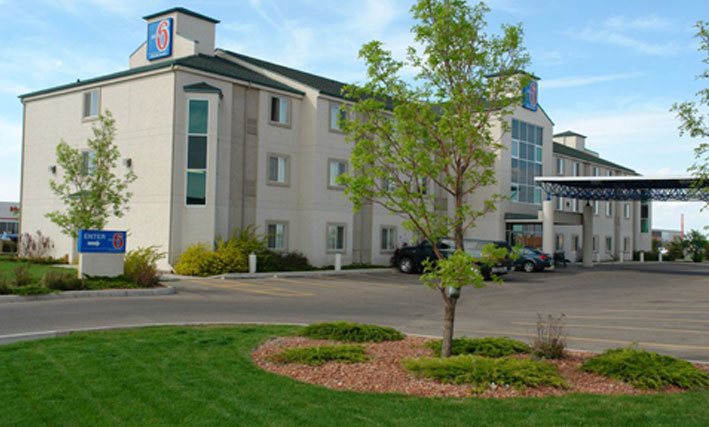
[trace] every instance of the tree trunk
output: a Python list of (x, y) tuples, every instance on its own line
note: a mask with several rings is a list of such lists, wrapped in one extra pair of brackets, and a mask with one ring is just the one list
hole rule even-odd
[(441, 357), (450, 357), (451, 353), (451, 349), (454, 332), (454, 327), (455, 313), (457, 298), (452, 298), (446, 295), (447, 290), (445, 288), (442, 290), (445, 310), (444, 313), (443, 335), (441, 351)]

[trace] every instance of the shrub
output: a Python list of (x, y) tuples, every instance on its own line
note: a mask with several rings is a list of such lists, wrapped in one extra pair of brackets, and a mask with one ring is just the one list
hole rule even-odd
[(0, 277), (0, 295), (5, 295), (14, 293), (12, 288), (8, 283), (7, 279), (4, 277)]
[(10, 280), (10, 285), (16, 287), (21, 287), (28, 286), (34, 283), (34, 280), (30, 274), (27, 266), (23, 263), (19, 263), (13, 270), (13, 274)]
[(659, 389), (672, 385), (685, 389), (709, 389), (709, 373), (697, 369), (689, 362), (672, 357), (634, 348), (622, 348), (609, 350), (586, 361), (580, 368), (584, 371), (598, 374), (627, 382), (636, 387), (644, 389)]
[(285, 271), (308, 271), (316, 269), (309, 263), (308, 258), (303, 254), (297, 251), (279, 253), (269, 250), (264, 250), (257, 254), (258, 262), (258, 271), (262, 272)]
[(538, 314), (537, 330), (537, 334), (532, 345), (531, 352), (535, 357), (549, 359), (558, 359), (564, 356), (566, 344), (566, 332), (563, 324), (565, 316), (563, 313), (559, 318), (549, 315), (545, 318)]
[(477, 391), (483, 391), (492, 385), (509, 386), (517, 388), (547, 386), (560, 388), (567, 385), (554, 365), (547, 362), (526, 359), (504, 358), (494, 359), (471, 355), (459, 355), (446, 358), (440, 358), (430, 357), (414, 359), (405, 359), (402, 364), (406, 369), (418, 377), (430, 378), (443, 383), (462, 384), (470, 384)]
[[(461, 355), (465, 354), (496, 358), (515, 354), (530, 353), (530, 348), (526, 343), (516, 340), (504, 337), (487, 337), (485, 338), (460, 338), (452, 340), (451, 355)], [(440, 356), (441, 348), (441, 340), (427, 342), (426, 347), (432, 349), (437, 356)]]
[(42, 235), (41, 231), (37, 231), (35, 235), (28, 233), (22, 233), (18, 239), (18, 257), (20, 258), (32, 260), (44, 258), (48, 258), (51, 251), (54, 247), (54, 245), (49, 237)]
[(324, 346), (300, 347), (287, 349), (271, 357), (271, 361), (278, 363), (297, 363), (314, 366), (319, 366), (325, 363), (333, 361), (344, 363), (353, 363), (364, 362), (369, 360), (362, 345), (337, 345), (335, 346)]
[(48, 270), (41, 279), (41, 284), (45, 287), (49, 289), (64, 291), (77, 290), (82, 290), (86, 288), (84, 280), (78, 278), (76, 273), (62, 271)]
[(30, 285), (17, 288), (13, 291), (14, 294), (22, 296), (44, 295), (46, 294), (53, 293), (54, 291), (43, 286), (39, 285)]
[(306, 327), (301, 335), (315, 339), (326, 339), (338, 341), (359, 342), (378, 342), (402, 340), (406, 335), (392, 328), (375, 325), (350, 322), (338, 321), (313, 324)]
[(220, 260), (217, 256), (215, 252), (210, 249), (206, 244), (200, 243), (189, 246), (181, 255), (174, 267), (177, 274), (192, 276), (206, 276), (220, 274), (222, 270), (222, 265)]
[(151, 246), (147, 247), (139, 248), (130, 251), (126, 254), (124, 264), (124, 275), (140, 287), (152, 287), (158, 284), (159, 278), (157, 267), (157, 262), (165, 256), (165, 253), (159, 252), (157, 246)]

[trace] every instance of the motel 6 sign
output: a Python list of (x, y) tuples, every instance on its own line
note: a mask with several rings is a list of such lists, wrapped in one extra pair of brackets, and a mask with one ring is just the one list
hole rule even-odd
[(172, 56), (173, 32), (173, 18), (165, 18), (158, 21), (152, 22), (148, 24), (147, 49), (147, 59), (150, 61), (161, 58)]
[(88, 230), (80, 230), (78, 236), (78, 253), (111, 253), (116, 254), (121, 253), (125, 253), (126, 249), (126, 231)]

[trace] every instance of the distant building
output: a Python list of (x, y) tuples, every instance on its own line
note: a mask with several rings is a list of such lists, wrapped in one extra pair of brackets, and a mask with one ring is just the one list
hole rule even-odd
[(18, 233), (19, 225), (19, 220), (18, 216), (19, 208), (19, 203), (15, 202), (0, 202), (0, 234), (6, 232), (12, 234)]
[(674, 240), (679, 240), (682, 236), (682, 231), (678, 230), (652, 229), (652, 240), (659, 242), (661, 246)]

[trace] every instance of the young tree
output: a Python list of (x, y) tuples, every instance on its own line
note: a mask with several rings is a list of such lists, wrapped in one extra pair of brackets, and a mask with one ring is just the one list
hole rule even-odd
[(119, 150), (113, 143), (115, 135), (115, 121), (109, 111), (99, 117), (98, 125), (92, 127), (94, 137), (87, 140), (88, 152), (70, 147), (63, 139), (56, 147), (57, 164), (63, 173), (61, 181), (50, 180), (51, 191), (60, 198), (66, 207), (65, 211), (54, 211), (45, 215), (60, 228), (64, 234), (76, 238), (80, 229), (103, 229), (110, 216), (122, 217), (128, 208), (127, 204), (132, 196), (127, 190), (128, 185), (137, 178), (130, 169), (120, 178), (115, 172), (120, 156)]
[[(339, 177), (356, 209), (367, 203), (375, 203), (404, 218), (404, 226), (432, 243), (449, 236), (454, 237), (456, 253), (448, 258), (434, 245), (437, 263), (429, 266), (421, 280), (439, 291), (444, 303), (443, 356), (449, 356), (453, 333), (456, 304), (462, 285), (482, 286), (482, 276), (475, 270), (471, 273), (472, 258), (464, 253), (464, 236), (477, 219), (494, 210), (496, 204), (503, 196), (496, 194), (480, 195), (477, 191), (496, 182), (495, 163), (503, 144), (495, 135), (494, 126), (509, 127), (505, 119), (521, 101), (522, 88), (529, 82), (529, 75), (518, 72), (528, 66), (529, 58), (522, 44), (523, 32), (520, 25), (503, 25), (501, 36), (485, 34), (485, 14), (490, 10), (482, 3), (472, 7), (464, 0), (420, 0), (410, 9), (416, 22), (412, 30), (419, 48), (409, 47), (406, 61), (397, 61), (377, 40), (364, 45), (359, 54), (367, 66), (368, 79), (362, 86), (348, 86), (344, 95), (355, 101), (349, 114), (343, 114), (341, 126), (352, 143), (351, 172)], [(418, 71), (413, 84), (400, 75), (406, 66)], [(474, 194), (483, 203), (476, 208), (469, 201)], [(494, 258), (494, 251), (488, 251), (487, 257)]]
[[(680, 136), (687, 134), (693, 138), (705, 139), (709, 138), (709, 123), (707, 123), (707, 111), (709, 107), (709, 87), (705, 87), (696, 94), (698, 101), (688, 101), (673, 104), (671, 111), (675, 111), (681, 123), (679, 127)], [(698, 179), (697, 190), (704, 192), (709, 192), (709, 142), (702, 142), (694, 149), (695, 159), (694, 164), (688, 168), (689, 172)], [(698, 30), (696, 36), (700, 42), (699, 50), (704, 53), (703, 63), (709, 64), (709, 24), (704, 21), (698, 21), (695, 26)], [(697, 78), (701, 80), (709, 78), (709, 69), (705, 69)], [(709, 207), (709, 200), (704, 207)]]

